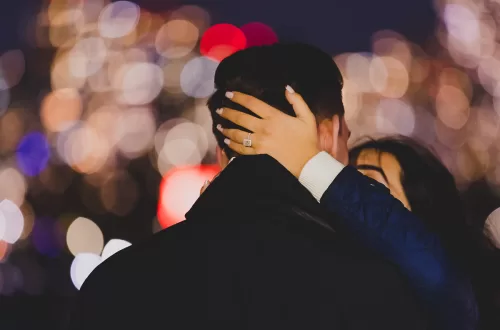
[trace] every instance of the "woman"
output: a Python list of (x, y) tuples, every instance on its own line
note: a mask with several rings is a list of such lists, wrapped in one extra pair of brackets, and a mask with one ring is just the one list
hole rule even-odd
[(399, 136), (397, 137), (388, 137), (376, 140), (370, 140), (356, 146), (350, 152), (350, 164), (367, 176), (379, 182), (388, 188), (392, 195), (417, 216), (433, 231), (439, 234), (441, 240), (456, 262), (460, 264), (464, 270), (470, 269), (473, 253), (471, 231), (467, 226), (460, 196), (452, 175), (436, 156), (426, 148), (409, 138)]
[[(352, 182), (344, 182), (348, 176), (341, 173), (355, 171), (343, 166), (331, 156), (323, 152), (317, 153), (317, 142), (316, 125), (308, 106), (298, 94), (287, 87), (286, 97), (295, 110), (297, 117), (287, 116), (278, 110), (267, 105), (263, 106), (261, 101), (245, 102), (251, 98), (241, 93), (228, 93), (231, 100), (243, 106), (259, 116), (259, 121), (232, 110), (217, 112), (224, 118), (244, 128), (248, 128), (248, 121), (252, 121), (253, 132), (250, 136), (242, 131), (235, 129), (229, 130), (217, 128), (228, 138), (226, 142), (230, 148), (242, 155), (269, 154), (277, 160), (301, 181), (303, 185), (316, 195), (308, 186), (307, 180), (301, 180), (305, 172), (311, 172), (312, 165), (322, 161), (323, 166), (314, 166), (315, 171), (341, 166), (342, 170), (333, 179), (329, 178), (327, 191), (322, 191), (318, 200), (327, 210), (335, 213), (345, 220), (341, 223), (332, 224), (337, 228), (345, 229), (369, 249), (377, 252), (383, 257), (397, 265), (408, 279), (429, 312), (435, 329), (475, 329), (477, 324), (477, 312), (475, 300), (465, 268), (467, 263), (458, 262), (461, 248), (457, 242), (464, 231), (457, 229), (458, 234), (444, 237), (444, 225), (425, 226), (433, 220), (422, 221), (407, 209), (417, 211), (421, 208), (411, 204), (413, 193), (406, 195), (400, 176), (402, 168), (396, 160), (389, 164), (400, 174), (391, 176), (390, 182), (386, 172), (377, 170), (381, 164), (372, 156), (359, 152), (357, 158), (374, 158), (376, 162), (360, 164), (365, 166), (363, 170), (377, 172), (386, 187), (394, 186), (392, 194), (400, 198), (402, 203), (384, 193), (380, 193), (383, 186), (367, 178), (357, 177), (348, 192), (334, 188), (338, 186), (349, 187)], [(436, 205), (423, 198), (423, 210), (432, 210), (428, 205)], [(449, 181), (448, 187), (454, 187), (452, 177), (447, 172)], [(318, 180), (319, 175), (311, 175), (316, 177), (316, 185), (322, 185)], [(242, 137), (254, 142), (246, 144)], [(449, 215), (445, 215), (441, 223), (445, 223)], [(454, 262), (450, 262), (446, 255), (451, 255)], [(443, 213), (436, 209), (437, 218)], [(348, 203), (343, 202), (346, 198), (350, 199)], [(418, 191), (417, 196), (423, 195)]]
[(367, 141), (359, 144), (350, 151), (350, 164), (367, 176), (372, 178), (387, 187), (393, 196), (399, 200), (425, 223), (427, 227), (436, 232), (454, 260), (473, 280), (478, 297), (481, 314), (480, 329), (498, 329), (500, 324), (498, 320), (498, 310), (494, 309), (494, 297), (498, 292), (498, 286), (488, 273), (497, 269), (483, 260), (487, 255), (482, 248), (487, 242), (487, 238), (481, 233), (476, 232), (472, 227), (467, 225), (460, 195), (452, 175), (433, 153), (410, 138), (399, 136)]

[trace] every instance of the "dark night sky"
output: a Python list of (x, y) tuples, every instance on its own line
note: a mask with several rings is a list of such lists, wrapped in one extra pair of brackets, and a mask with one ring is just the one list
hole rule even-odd
[[(316, 45), (333, 54), (349, 51), (367, 51), (370, 47), (370, 38), (375, 31), (383, 29), (393, 29), (403, 34), (411, 40), (421, 43), (432, 34), (436, 19), (432, 1), (428, 0), (311, 0), (304, 1), (294, 0), (289, 1), (279, 0), (197, 0), (193, 1), (171, 0), (134, 0), (147, 9), (158, 10), (166, 9), (183, 4), (195, 4), (206, 8), (212, 15), (213, 23), (225, 22), (240, 25), (253, 21), (260, 21), (273, 27), (281, 39), (307, 42)], [(0, 51), (23, 46), (20, 36), (21, 27), (26, 24), (31, 13), (36, 11), (42, 0), (19, 0), (7, 1), (3, 0), (0, 12)]]

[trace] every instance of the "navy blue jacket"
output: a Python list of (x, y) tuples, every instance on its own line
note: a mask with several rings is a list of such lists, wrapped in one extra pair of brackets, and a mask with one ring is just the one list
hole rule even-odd
[(320, 203), (329, 211), (336, 215), (327, 218), (333, 228), (347, 231), (357, 239), (359, 243), (376, 252), (399, 267), (427, 309), (435, 329), (464, 330), (476, 329), (478, 321), (478, 310), (470, 280), (451, 263), (436, 234), (430, 232), (419, 218), (405, 208), (398, 200), (393, 197), (385, 186), (363, 175), (354, 168), (348, 166), (342, 170), (321, 198)]

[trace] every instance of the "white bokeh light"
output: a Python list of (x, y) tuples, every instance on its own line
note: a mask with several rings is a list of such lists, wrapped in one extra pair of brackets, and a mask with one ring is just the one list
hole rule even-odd
[(7, 221), (4, 215), (0, 211), (0, 241), (2, 241), (6, 231), (7, 225)]
[(155, 146), (158, 154), (158, 168), (161, 173), (165, 173), (173, 166), (183, 166), (200, 164), (208, 151), (209, 145), (207, 133), (202, 126), (191, 122), (180, 122), (168, 131), (160, 131), (157, 133)]
[(105, 246), (102, 253), (102, 262), (116, 253), (132, 245), (131, 244), (131, 243), (127, 241), (120, 239), (111, 239)]
[[(24, 227), (24, 217), (20, 209), (16, 204), (9, 200), (4, 200), (0, 202), (0, 222), (4, 221), (4, 225), (0, 225), (0, 239), (3, 239), (6, 243), (14, 244), (20, 237), (23, 231)], [(3, 235), (2, 232), (2, 226), (3, 228)]]
[(118, 1), (109, 4), (103, 9), (99, 17), (98, 24), (99, 33), (104, 37), (110, 39), (123, 37), (134, 30), (140, 17), (140, 9), (138, 5), (128, 1)]
[(189, 96), (196, 98), (204, 98), (210, 96), (215, 91), (214, 82), (214, 78), (218, 63), (206, 57), (195, 57), (185, 64), (182, 70), (180, 78), (180, 85), (184, 93)]
[(131, 105), (143, 105), (152, 102), (160, 93), (163, 87), (164, 81), (163, 72), (161, 68), (155, 64), (144, 62), (138, 62), (126, 65), (116, 79), (119, 79), (114, 84), (120, 92), (119, 96), (120, 102)]
[(376, 109), (376, 125), (378, 132), (389, 135), (398, 134), (409, 136), (413, 133), (415, 126), (415, 114), (413, 108), (407, 103), (398, 99), (382, 99)]
[(152, 144), (156, 127), (155, 119), (151, 109), (143, 107), (145, 108), (133, 108), (124, 110), (118, 119), (114, 138), (117, 144), (117, 146), (124, 155), (130, 158), (134, 158), (140, 155), (149, 149)]
[(447, 4), (444, 9), (443, 16), (444, 21), (449, 34), (455, 38), (465, 43), (472, 43), (480, 37), (480, 30), (477, 17), (470, 9), (465, 6), (458, 4)]
[(75, 287), (79, 290), (87, 278), (92, 272), (101, 262), (101, 258), (99, 255), (91, 253), (81, 253), (76, 256), (73, 261), (71, 265), (70, 271), (70, 275), (73, 283)]
[(68, 60), (71, 74), (76, 77), (83, 78), (96, 74), (103, 66), (106, 60), (107, 54), (107, 49), (103, 39), (96, 37), (88, 37), (90, 38), (80, 39), (70, 52)]

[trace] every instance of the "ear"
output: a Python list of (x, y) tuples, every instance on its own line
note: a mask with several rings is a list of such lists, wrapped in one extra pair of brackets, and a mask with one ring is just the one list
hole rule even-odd
[(341, 124), (339, 115), (334, 115), (329, 119), (325, 119), (321, 121), (318, 127), (319, 141), (320, 145), (320, 149), (326, 151), (335, 157), (338, 151), (338, 141), (340, 130), (340, 126)]
[(228, 165), (229, 161), (229, 160), (226, 154), (223, 149), (221, 149), (218, 145), (216, 148), (216, 153), (217, 161), (222, 170), (223, 169)]

